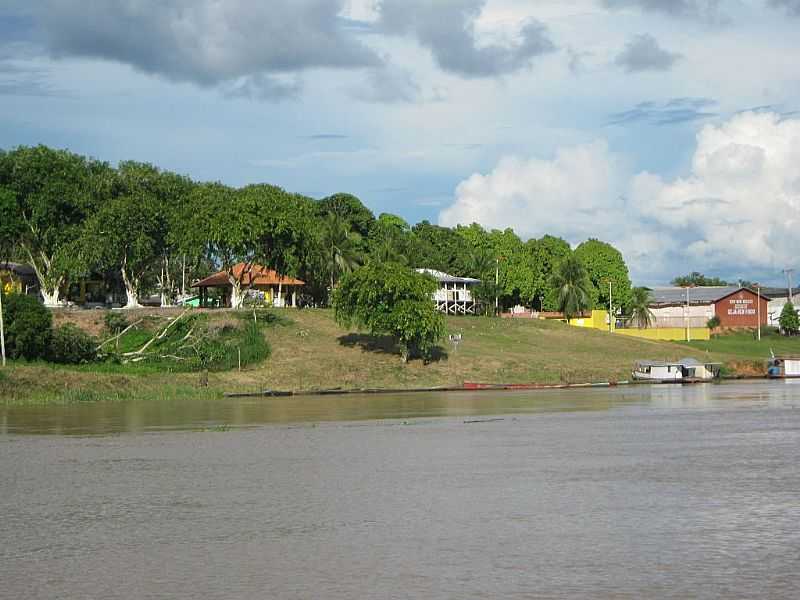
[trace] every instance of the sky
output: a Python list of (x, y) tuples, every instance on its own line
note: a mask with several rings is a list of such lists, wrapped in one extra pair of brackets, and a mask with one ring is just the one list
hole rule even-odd
[(0, 148), (43, 143), (111, 162), (139, 159), (192, 177), (235, 185), (266, 182), (317, 198), (340, 192), (355, 193), (374, 213), (393, 212), (414, 223), (424, 219), (447, 226), (477, 222), (488, 228), (512, 228), (524, 239), (558, 234), (574, 245), (594, 236), (621, 249), (636, 284), (657, 285), (691, 271), (776, 285), (785, 281), (782, 270), (800, 266), (800, 101), (800, 0), (245, 0), (36, 0), (0, 0)]

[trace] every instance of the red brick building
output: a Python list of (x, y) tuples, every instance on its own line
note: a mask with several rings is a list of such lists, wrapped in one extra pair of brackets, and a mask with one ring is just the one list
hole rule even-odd
[(755, 292), (747, 288), (742, 288), (729, 294), (716, 299), (714, 305), (715, 315), (719, 318), (721, 327), (758, 327), (760, 317), (761, 326), (766, 326), (768, 322), (768, 305), (770, 298), (763, 295), (758, 296)]

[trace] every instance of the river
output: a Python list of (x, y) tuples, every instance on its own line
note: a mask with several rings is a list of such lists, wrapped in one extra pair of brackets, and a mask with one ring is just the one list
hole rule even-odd
[(694, 386), (645, 386), (537, 392), (497, 392), (229, 400), (213, 402), (136, 402), (0, 408), (0, 598), (427, 598), (797, 598), (800, 584), (800, 382), (745, 382)]

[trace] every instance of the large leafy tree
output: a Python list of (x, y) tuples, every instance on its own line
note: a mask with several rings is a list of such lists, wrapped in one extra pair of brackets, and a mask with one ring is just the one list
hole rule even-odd
[(572, 254), (560, 263), (552, 277), (552, 284), (557, 296), (558, 308), (568, 321), (591, 307), (591, 284), (586, 269), (578, 256)]
[(113, 172), (106, 164), (90, 160), (69, 152), (38, 146), (17, 148), (0, 157), (0, 183), (13, 193), (16, 202), (3, 204), (0, 221), (21, 222), (23, 227), (19, 234), (18, 243), (22, 254), (34, 269), (45, 304), (52, 307), (59, 304), (61, 288), (68, 276), (79, 268), (75, 258), (74, 242), (80, 235), (86, 219), (110, 195), (113, 184)]
[(374, 214), (362, 203), (360, 199), (353, 195), (345, 193), (338, 193), (319, 200), (317, 204), (318, 214), (323, 217), (330, 213), (336, 214), (348, 223), (350, 229), (363, 238), (367, 237), (375, 220)]
[(150, 164), (128, 161), (119, 164), (117, 172), (116, 192), (121, 195), (146, 197), (155, 200), (155, 217), (157, 221), (157, 229), (152, 232), (155, 255), (150, 264), (149, 278), (157, 282), (163, 306), (171, 304), (181, 272), (183, 261), (178, 249), (179, 233), (182, 226), (181, 219), (183, 207), (194, 184), (189, 178), (167, 171), (163, 171)]
[(526, 247), (531, 255), (535, 269), (533, 275), (531, 304), (539, 307), (540, 310), (558, 310), (558, 295), (551, 285), (552, 274), (557, 270), (559, 264), (571, 254), (571, 249), (568, 243), (563, 239), (545, 234), (541, 239), (533, 239), (526, 242)]
[(630, 315), (630, 321), (640, 328), (646, 328), (652, 325), (655, 321), (655, 317), (651, 309), (649, 308), (651, 299), (650, 292), (647, 288), (641, 287), (634, 287), (631, 292), (631, 297), (629, 305)]
[[(258, 264), (271, 268), (282, 275), (294, 275), (300, 270), (311, 235), (309, 231), (313, 212), (313, 201), (305, 197), (288, 194), (278, 187), (266, 185), (253, 185), (237, 190), (215, 183), (197, 186), (190, 194), (182, 215), (183, 230), (179, 240), (181, 249), (192, 256), (205, 255), (224, 271), (232, 288), (231, 305), (235, 308), (241, 307), (253, 267)], [(243, 263), (243, 269), (234, 269), (238, 263)]]
[[(16, 210), (16, 202), (13, 192), (0, 185), (0, 214), (7, 218), (0, 220), (0, 264), (7, 261), (15, 246), (19, 237), (23, 231), (23, 224)], [(3, 305), (4, 285), (0, 279), (0, 363), (5, 367), (6, 361), (5, 326), (3, 315)]]
[(411, 228), (411, 241), (409, 253), (409, 260), (412, 266), (419, 268), (429, 268), (455, 275), (463, 275), (467, 268), (469, 249), (464, 239), (451, 229), (432, 224), (425, 219)]
[(438, 284), (430, 277), (398, 264), (373, 262), (343, 277), (334, 294), (334, 308), (336, 321), (346, 327), (364, 327), (374, 334), (391, 335), (399, 346), (404, 363), (414, 357), (429, 358), (437, 343), (444, 335), (444, 318), (435, 308), (432, 298)]
[(779, 318), (779, 324), (781, 329), (788, 335), (796, 335), (800, 329), (800, 318), (792, 302), (788, 301), (784, 305)]
[(615, 248), (609, 244), (595, 239), (590, 239), (578, 246), (575, 250), (575, 254), (584, 265), (591, 283), (590, 293), (590, 303), (592, 308), (607, 308), (609, 301), (609, 282), (611, 285), (611, 298), (614, 306), (628, 306), (631, 298), (631, 283), (627, 267), (621, 253)]
[(80, 241), (81, 252), (86, 265), (91, 268), (118, 269), (126, 291), (126, 308), (134, 308), (139, 306), (139, 296), (147, 275), (151, 271), (153, 264), (158, 262), (162, 229), (159, 217), (159, 204), (156, 198), (140, 190), (132, 194), (120, 196), (105, 203), (95, 215), (88, 221)]

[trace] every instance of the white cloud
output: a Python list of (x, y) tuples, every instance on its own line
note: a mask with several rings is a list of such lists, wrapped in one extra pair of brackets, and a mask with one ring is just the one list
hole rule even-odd
[(489, 175), (474, 174), (457, 186), (455, 202), (440, 213), (439, 223), (449, 226), (477, 222), (489, 228), (513, 227), (522, 236), (538, 236), (548, 233), (562, 235), (569, 239), (576, 239), (608, 230), (619, 217), (617, 213), (624, 203), (620, 193), (622, 167), (618, 158), (610, 152), (605, 141), (560, 149), (552, 160), (532, 159), (525, 160), (517, 157), (503, 158)]
[(552, 160), (503, 158), (488, 175), (474, 174), (457, 186), (454, 202), (440, 213), (441, 225), (478, 222), (487, 227), (512, 227), (523, 236), (560, 235), (573, 244), (594, 236), (617, 245), (625, 255), (635, 279), (644, 283), (655, 283), (692, 270), (721, 273), (728, 276), (774, 277), (774, 271), (797, 260), (800, 248), (800, 119), (784, 119), (773, 113), (740, 113), (722, 124), (706, 126), (699, 132), (690, 174), (668, 181), (645, 171), (628, 180), (623, 161), (602, 142), (561, 149)]
[(800, 251), (800, 173), (796, 167), (800, 162), (800, 119), (782, 119), (777, 114), (747, 112), (735, 116), (725, 123), (705, 127), (699, 132), (690, 175), (669, 182), (649, 173), (638, 174), (631, 184), (631, 198), (640, 215), (652, 219), (659, 225), (675, 232), (674, 238), (688, 242), (681, 253), (694, 264), (713, 269), (737, 265), (748, 270), (773, 270), (796, 259)]

